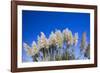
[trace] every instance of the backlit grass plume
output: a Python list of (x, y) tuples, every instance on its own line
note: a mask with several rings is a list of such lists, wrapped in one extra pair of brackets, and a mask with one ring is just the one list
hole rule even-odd
[[(79, 57), (76, 56), (75, 51), (75, 47), (77, 46), (79, 37), (78, 34), (78, 32), (74, 33), (72, 33), (72, 31), (67, 28), (62, 31), (57, 29), (56, 30), (51, 32), (48, 38), (46, 37), (45, 33), (41, 32), (40, 31), (40, 35), (37, 37), (37, 41), (33, 41), (31, 46), (30, 47), (27, 43), (23, 43), (23, 46), (25, 50), (27, 55), (32, 57), (33, 61), (52, 61), (67, 60), (71, 60), (80, 59), (80, 58), (82, 54), (79, 55)], [(89, 50), (90, 52), (90, 48), (89, 46), (91, 45), (86, 45), (86, 33), (83, 33), (82, 38), (80, 45), (80, 49), (81, 51), (85, 50), (84, 53), (84, 57), (87, 57), (88, 59), (90, 58), (90, 54)]]

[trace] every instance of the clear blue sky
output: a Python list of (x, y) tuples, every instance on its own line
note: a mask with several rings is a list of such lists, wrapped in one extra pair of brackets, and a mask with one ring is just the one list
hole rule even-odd
[[(74, 35), (75, 32), (78, 32), (79, 36), (79, 40), (78, 44), (76, 48), (77, 49), (76, 52), (77, 56), (78, 54), (78, 50), (80, 43), (83, 31), (84, 32), (86, 32), (87, 36), (87, 41), (90, 42), (90, 14), (86, 13), (82, 13), (68, 12), (55, 12), (41, 11), (37, 11), (23, 10), (22, 13), (22, 45), (24, 41), (25, 42), (29, 44), (31, 46), (33, 40), (37, 41), (37, 35), (40, 35), (41, 30), (43, 32), (44, 32), (47, 37), (50, 35), (50, 32), (55, 30), (56, 29), (60, 29), (61, 31), (66, 28), (70, 29)], [(27, 56), (25, 51), (23, 49), (22, 52), (22, 61), (24, 62), (28, 61), (32, 61), (32, 58)]]

